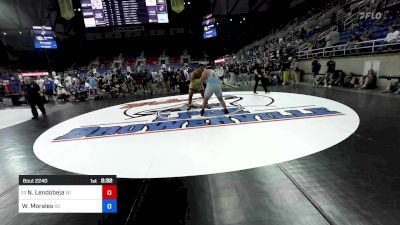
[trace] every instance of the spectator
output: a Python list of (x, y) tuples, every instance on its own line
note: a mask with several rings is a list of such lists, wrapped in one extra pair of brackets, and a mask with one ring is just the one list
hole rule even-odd
[[(393, 23), (392, 26), (395, 27), (400, 27), (400, 16), (397, 16), (397, 17)], [(399, 15), (399, 12), (397, 12), (397, 15)]]
[(98, 94), (102, 92), (103, 87), (104, 83), (105, 85), (106, 79), (104, 76), (103, 78), (99, 78), (98, 81), (98, 85), (97, 83), (98, 90), (97, 92)]
[(85, 90), (88, 94), (89, 98), (92, 96), (90, 96), (92, 89), (88, 81), (86, 81), (84, 82)]
[(91, 74), (87, 79), (88, 82), (90, 86), (90, 90), (94, 93), (92, 94), (96, 94), (98, 79), (93, 75), (95, 74)]
[(120, 85), (116, 82), (111, 82), (111, 97), (113, 98), (117, 98), (119, 95), (119, 91)]
[(381, 18), (379, 25), (378, 23), (378, 27), (384, 27), (388, 25), (388, 19), (386, 15), (384, 15), (382, 19)]
[(13, 89), (11, 85), (11, 81), (4, 81), (4, 83), (6, 95), (12, 95), (13, 93)]
[(353, 31), (357, 31), (355, 30), (359, 27), (359, 23), (355, 21), (353, 22), (352, 22), (349, 28), (349, 30), (355, 32)]
[[(134, 91), (135, 96), (138, 90), (139, 91), (141, 87), (142, 83), (142, 78), (140, 73), (138, 72), (136, 72), (135, 74), (134, 72), (133, 78), (134, 82), (135, 80)], [(108, 85), (112, 85), (110, 83), (106, 83), (106, 88)]]
[[(215, 70), (215, 71), (217, 75), (221, 80), (222, 84), (224, 84), (224, 70), (222, 66), (218, 66)], [(243, 70), (243, 68), (240, 69), (242, 70), (241, 73)]]
[[(111, 81), (110, 81), (106, 79), (106, 81), (104, 83), (103, 88), (103, 92), (104, 92), (106, 96), (111, 96)], [(136, 86), (135, 89), (136, 91)]]
[(303, 26), (300, 30), (298, 38), (300, 39), (304, 39), (304, 38), (307, 33), (304, 27)]
[(283, 64), (281, 60), (280, 59), (278, 60), (274, 63), (274, 68), (275, 74), (274, 79), (276, 82), (277, 83), (282, 83), (283, 79), (283, 75), (282, 72), (283, 68)]
[(87, 98), (87, 92), (85, 86), (85, 82), (81, 82), (80, 80), (76, 79), (73, 83), (71, 87), (71, 92), (74, 96), (75, 97), (75, 101), (85, 101)]
[(238, 64), (236, 63), (233, 68), (234, 80), (233, 84), (236, 85), (240, 84), (239, 83), (240, 68)]
[(108, 70), (110, 71), (107, 71), (107, 73), (106, 77), (108, 81), (112, 81), (113, 77), (112, 71)]
[(336, 71), (336, 73), (337, 75), (335, 80), (334, 83), (335, 86), (342, 86), (344, 85), (344, 81), (347, 75), (341, 70), (340, 70)]
[[(335, 60), (334, 62), (330, 56), (329, 60), (326, 65), (327, 65), (327, 70), (324, 79), (324, 87), (328, 87), (331, 88), (334, 81), (334, 79), (333, 81), (334, 75), (336, 68)], [(328, 85), (329, 82), (329, 87)]]
[(162, 90), (164, 85), (163, 84), (163, 80), (164, 80), (163, 76), (163, 72), (161, 69), (157, 74), (155, 79), (156, 81), (156, 88), (159, 92), (159, 94), (161, 94), (161, 90)]
[[(326, 47), (330, 47), (335, 46), (339, 44), (340, 44), (340, 34), (337, 29), (337, 27), (334, 27), (331, 31), (326, 37), (325, 39), (326, 43)], [(332, 48), (332, 51), (336, 50), (334, 49), (336, 48)], [(330, 48), (329, 50), (331, 50)]]
[(149, 70), (147, 68), (144, 72), (143, 77), (143, 87), (145, 94), (148, 94), (153, 95), (153, 78)]
[(173, 71), (169, 68), (168, 69), (168, 74), (170, 86), (170, 91), (172, 92), (176, 92), (177, 90), (177, 81), (175, 72)]
[(184, 74), (182, 70), (178, 69), (177, 73), (176, 73), (178, 84), (179, 90), (181, 94), (184, 94), (185, 92), (185, 87), (184, 87), (186, 82)]
[(311, 41), (312, 42), (308, 42), (307, 47), (307, 48), (310, 52), (313, 48), (314, 50), (314, 46), (315, 47), (313, 42)]
[(292, 83), (292, 85), (296, 86), (298, 84), (299, 80), (296, 78), (298, 78), (298, 74), (300, 71), (299, 67), (299, 63), (297, 62), (296, 58), (293, 58), (291, 63), (290, 66), (290, 75)]
[(3, 80), (0, 80), (0, 104), (3, 104), (3, 98), (5, 97), (6, 93), (6, 88), (4, 84)]
[(384, 7), (384, 2), (385, 1), (381, 0), (377, 2), (375, 6), (375, 11), (373, 12), (377, 13), (383, 11)]
[(371, 31), (367, 28), (364, 32), (362, 38), (363, 41), (369, 41), (373, 39), (373, 35)]
[(362, 41), (360, 37), (354, 32), (353, 32), (349, 42), (354, 43), (361, 42)]
[(387, 93), (392, 92), (396, 94), (400, 94), (400, 80), (397, 80), (397, 82), (393, 82), (382, 92)]
[(71, 87), (72, 83), (72, 79), (69, 75), (65, 74), (64, 75), (64, 80), (65, 88), (68, 89)]
[[(132, 77), (130, 73), (128, 73), (126, 80), (128, 91), (129, 92), (131, 92), (133, 90), (134, 86), (134, 82)], [(100, 78), (99, 83), (101, 80)]]
[(355, 87), (357, 84), (357, 80), (358, 82), (356, 75), (354, 73), (350, 73), (346, 75), (344, 79), (343, 86), (344, 87)]
[(265, 64), (265, 72), (267, 85), (268, 85), (272, 84), (274, 79), (273, 78), (274, 64), (270, 58), (268, 58), (267, 62)]
[(36, 83), (37, 83), (39, 87), (42, 92), (45, 91), (45, 84), (44, 86), (45, 79), (44, 81), (43, 77), (39, 77), (36, 79)]
[(55, 85), (53, 80), (47, 76), (45, 78), (44, 85), (45, 89), (45, 93), (47, 97), (49, 102), (55, 101), (53, 100)]
[(385, 43), (390, 43), (397, 42), (400, 38), (400, 33), (399, 31), (395, 29), (396, 28), (392, 26), (389, 28), (389, 32), (384, 40)]
[(343, 32), (344, 30), (344, 23), (341, 21), (339, 21), (337, 22), (338, 32)]
[(317, 81), (317, 77), (319, 74), (319, 72), (321, 68), (321, 64), (319, 62), (315, 57), (314, 60), (312, 63), (312, 69), (313, 79), (314, 77), (313, 85), (317, 85), (318, 84)]
[(355, 33), (352, 33), (352, 34), (351, 38), (347, 44), (347, 48), (351, 50), (352, 51), (351, 49), (356, 48), (357, 48), (357, 43), (362, 41), (360, 37)]
[(376, 76), (373, 69), (369, 69), (367, 74), (360, 78), (360, 83), (361, 89), (371, 89), (376, 88)]
[(57, 91), (58, 99), (59, 99), (65, 102), (68, 101), (68, 100), (70, 96), (70, 95), (66, 88), (61, 84), (60, 84), (57, 89)]
[(58, 92), (58, 88), (61, 84), (60, 79), (59, 81), (60, 77), (58, 76), (57, 75), (54, 79), (55, 91), (56, 94)]
[(126, 97), (126, 96), (128, 92), (128, 87), (126, 83), (127, 82), (123, 82), (121, 85), (122, 96), (125, 97)]
[(184, 87), (183, 93), (187, 94), (188, 92), (189, 94), (189, 87), (190, 79), (190, 75), (188, 71), (188, 68), (184, 68), (182, 72), (183, 72), (183, 76), (184, 82), (183, 89)]
[(19, 95), (21, 92), (21, 84), (19, 80), (14, 78), (15, 77), (11, 77), (11, 82), (10, 82), (12, 90), (12, 94)]
[[(282, 82), (283, 80), (282, 85), (284, 85), (289, 81), (290, 77), (290, 67), (291, 63), (288, 58), (288, 60), (283, 60), (281, 64), (282, 74), (283, 77)], [(285, 75), (286, 73), (287, 77), (285, 77)]]
[(330, 18), (330, 25), (336, 25), (337, 23), (337, 15), (334, 11), (334, 14), (333, 12)]

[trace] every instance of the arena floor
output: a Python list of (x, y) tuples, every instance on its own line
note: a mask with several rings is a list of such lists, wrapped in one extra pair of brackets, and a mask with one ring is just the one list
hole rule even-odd
[[(312, 95), (334, 100), (350, 107), (358, 114), (360, 121), (358, 129), (345, 140), (325, 150), (308, 156), (277, 164), (234, 172), (176, 178), (138, 179), (118, 179), (118, 215), (80, 214), (18, 214), (18, 175), (44, 174), (44, 175), (73, 173), (57, 169), (40, 161), (33, 152), (33, 143), (46, 130), (70, 118), (95, 110), (127, 102), (145, 99), (146, 96), (63, 104), (47, 105), (49, 113), (46, 119), (30, 120), (0, 130), (0, 170), (0, 224), (14, 225), (37, 224), (72, 224), (162, 224), (219, 225), (232, 224), (239, 225), (294, 224), (299, 225), (344, 224), (397, 224), (400, 219), (400, 138), (400, 95), (385, 95), (375, 92), (320, 88), (302, 85), (297, 87), (287, 86), (270, 87), (271, 91)], [(251, 147), (253, 142), (271, 142), (275, 140), (247, 140), (239, 140)], [(249, 91), (250, 87), (226, 89), (232, 91)], [(311, 138), (318, 142), (319, 135), (317, 131)], [(287, 141), (291, 142), (291, 136), (287, 136)]]

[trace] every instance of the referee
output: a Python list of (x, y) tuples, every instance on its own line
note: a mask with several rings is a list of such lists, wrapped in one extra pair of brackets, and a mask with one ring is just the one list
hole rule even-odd
[(30, 77), (26, 77), (24, 80), (26, 87), (26, 91), (27, 99), (31, 107), (32, 115), (33, 115), (32, 119), (38, 119), (38, 112), (36, 108), (37, 105), (43, 116), (46, 116), (46, 111), (44, 107), (44, 101), (43, 103), (42, 93), (40, 93), (40, 88), (36, 83), (32, 81)]
[(253, 89), (254, 94), (257, 94), (256, 90), (257, 92), (258, 83), (261, 81), (262, 86), (266, 94), (267, 93), (269, 92), (267, 88), (267, 80), (266, 80), (264, 68), (262, 64), (260, 59), (257, 59), (257, 63), (255, 64), (253, 69), (255, 73), (255, 82), (254, 91)]

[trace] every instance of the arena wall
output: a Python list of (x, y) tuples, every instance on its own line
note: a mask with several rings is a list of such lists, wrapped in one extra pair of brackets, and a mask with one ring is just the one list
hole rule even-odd
[[(336, 70), (342, 70), (347, 73), (352, 72), (356, 74), (364, 74), (364, 68), (368, 62), (373, 61), (378, 61), (380, 65), (376, 75), (381, 76), (400, 76), (400, 53), (388, 53), (384, 54), (362, 55), (353, 56), (349, 56), (331, 57), (336, 63)], [(305, 71), (305, 76), (303, 76), (303, 81), (307, 81), (311, 82), (312, 78), (311, 71), (311, 65), (313, 58), (308, 60), (299, 60), (300, 68)], [(321, 65), (320, 73), (323, 74), (326, 72), (326, 64), (329, 59), (327, 58), (320, 58), (319, 61)], [(394, 79), (390, 80), (384, 79), (378, 79), (378, 87), (382, 88), (388, 85), (389, 83), (394, 81)]]

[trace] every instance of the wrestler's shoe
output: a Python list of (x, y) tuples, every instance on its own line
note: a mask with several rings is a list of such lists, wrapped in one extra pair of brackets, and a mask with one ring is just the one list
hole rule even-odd
[(224, 112), (225, 114), (229, 114), (229, 111), (226, 109), (224, 109)]
[(201, 109), (200, 114), (202, 117), (204, 114), (204, 109)]

